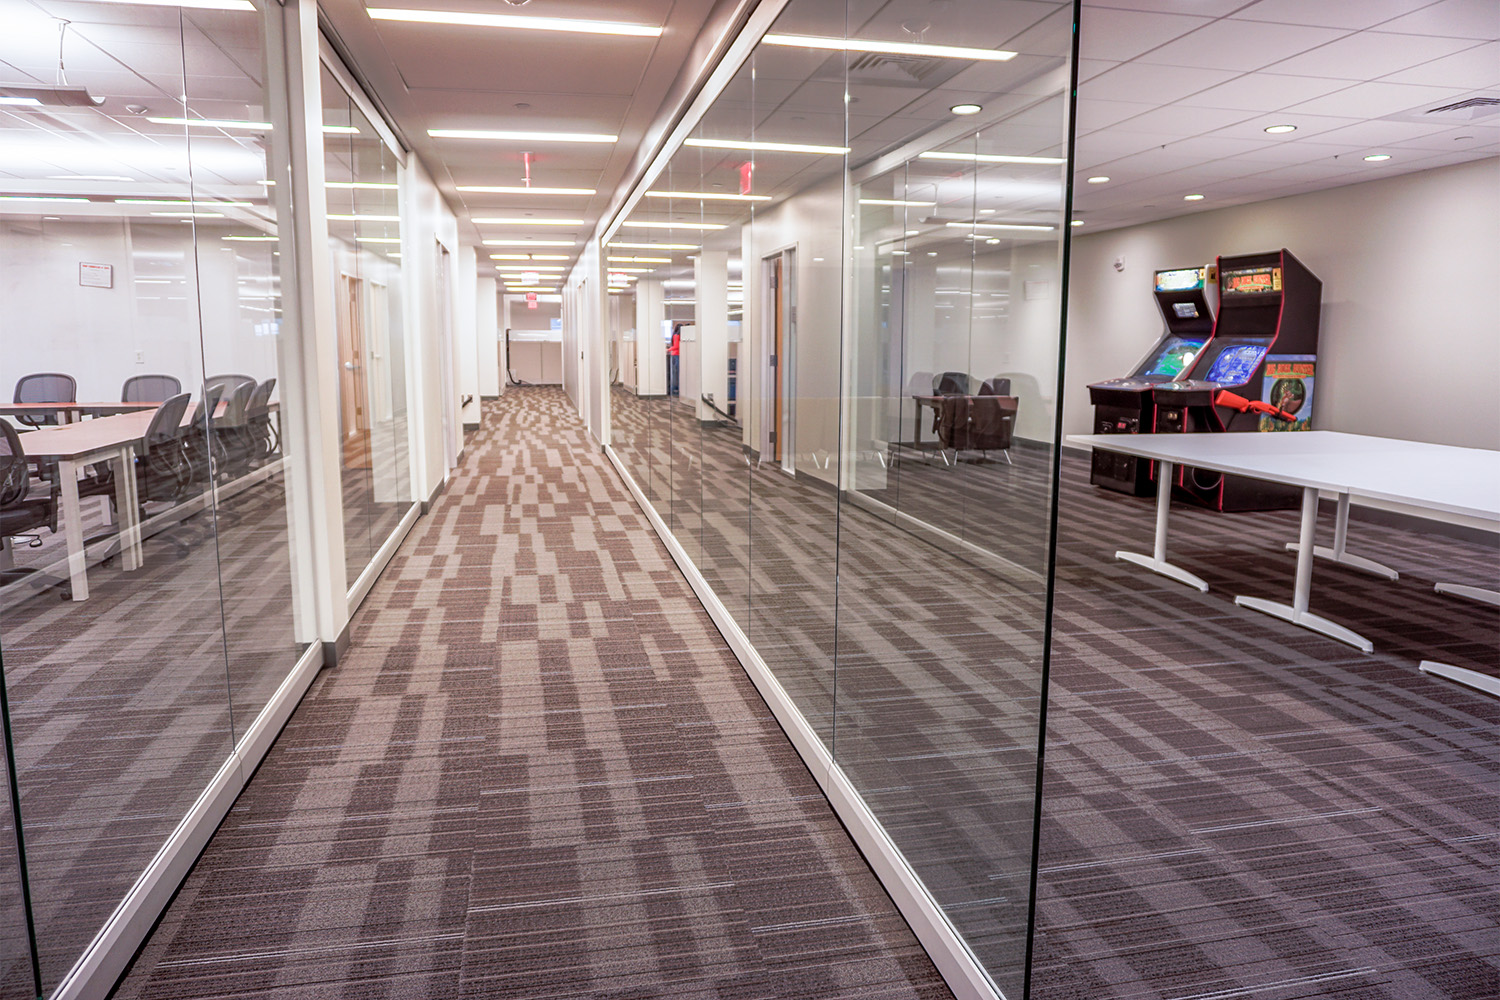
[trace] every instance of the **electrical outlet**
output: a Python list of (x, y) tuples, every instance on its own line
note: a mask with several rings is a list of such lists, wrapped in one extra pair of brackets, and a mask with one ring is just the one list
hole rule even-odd
[(137, 350), (135, 353), (135, 363), (139, 365), (145, 365), (145, 356), (143, 350)]

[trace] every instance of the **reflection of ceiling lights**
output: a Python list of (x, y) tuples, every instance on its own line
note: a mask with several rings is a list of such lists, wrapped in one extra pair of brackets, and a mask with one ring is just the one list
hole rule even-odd
[(1199, 201), (1204, 200), (1205, 196), (1202, 194), (1189, 194), (1184, 196), (1184, 201)]
[(655, 250), (697, 250), (702, 248), (698, 245), (662, 243), (643, 243), (610, 241), (606, 246), (613, 248)]
[(1077, 219), (1071, 221), (1071, 227), (1079, 227), (1085, 224), (1083, 220), (1075, 220)]
[(1383, 162), (1391, 159), (1391, 154), (1379, 153), (1367, 155), (1363, 158), (1366, 162)]
[(92, 97), (84, 87), (32, 85), (23, 84), (13, 85), (0, 84), (0, 104), (25, 107), (81, 107), (92, 108), (103, 104), (105, 99)]
[(564, 271), (569, 269), (565, 266), (557, 265), (520, 265), (496, 264), (494, 269), (504, 272), (513, 271), (523, 273), (532, 273), (540, 271)]
[(513, 194), (547, 196), (590, 196), (596, 193), (595, 189), (539, 187), (460, 185), (455, 190), (467, 193)]
[(1098, 175), (1087, 178), (1087, 184), (1101, 184), (1108, 183), (1112, 179), (1108, 176), (1102, 175)]
[(601, 143), (607, 144), (617, 142), (618, 136), (603, 134), (538, 132), (530, 131), (454, 129), (428, 129), (429, 136), (435, 138), (448, 138), (556, 142)]
[(51, 202), (74, 203), (88, 203), (89, 199), (82, 197), (49, 196), (13, 195), (0, 195), (0, 201), (13, 202)]
[(124, 176), (110, 175), (63, 174), (65, 175), (49, 175), (46, 179), (53, 180), (85, 181), (108, 182), (134, 182), (134, 178)]
[(952, 152), (929, 151), (919, 154), (919, 159), (948, 160), (971, 162), (1052, 165), (1058, 165), (1066, 162), (1064, 158)]
[(1050, 225), (980, 223), (949, 222), (945, 225), (949, 228), (984, 230), (1031, 231), (1053, 231), (1055, 227)]
[(668, 264), (672, 263), (672, 258), (628, 256), (610, 256), (606, 259), (610, 262), (627, 263), (651, 263)]
[(549, 219), (527, 218), (475, 218), (470, 221), (476, 224), (486, 224), (528, 226), (561, 226), (568, 227), (583, 226), (584, 220), (580, 219)]
[(1008, 61), (1017, 55), (1015, 51), (997, 50), (925, 43), (909, 43), (783, 34), (766, 34), (762, 40), (767, 44), (841, 51), (881, 53), (988, 61)]
[(870, 206), (920, 207), (934, 207), (937, 202), (893, 199), (861, 198), (858, 204)]
[(727, 229), (727, 225), (710, 223), (679, 222), (637, 221), (625, 221), (620, 224), (624, 227), (670, 229), (674, 228), (704, 231), (715, 231)]
[[(399, 186), (397, 183), (373, 182), (327, 181), (324, 185), (329, 188), (341, 189), (380, 190), (397, 190)], [(259, 183), (274, 184), (274, 182), (257, 182)]]
[(350, 214), (329, 214), (325, 217), (330, 221), (357, 221), (380, 222), (400, 222), (400, 216), (390, 215)]
[(219, 238), (228, 241), (257, 242), (276, 242), (280, 237), (267, 235), (255, 236), (231, 235), (227, 235)]
[(983, 110), (982, 106), (975, 104), (959, 104), (954, 106), (950, 107), (950, 112), (955, 115), (966, 116), (977, 114)]
[(180, 199), (148, 199), (116, 198), (113, 203), (121, 205), (150, 205), (165, 206), (176, 205), (192, 207), (253, 207), (253, 203), (244, 201), (215, 201), (211, 200), (195, 201)]
[(650, 198), (675, 198), (695, 200), (708, 200), (750, 202), (763, 202), (772, 200), (771, 196), (762, 195), (701, 192), (648, 191), (644, 195)]
[(572, 247), (576, 245), (576, 240), (541, 240), (519, 239), (488, 239), (481, 242), (486, 246), (523, 247), (531, 246), (550, 247)]
[(433, 10), (416, 10), (393, 8), (368, 8), (367, 12), (372, 19), (421, 23), (502, 28), (643, 37), (660, 37), (663, 28), (653, 26), (621, 22), (586, 20), (541, 16)]
[(373, 237), (355, 236), (355, 241), (362, 243), (387, 244), (400, 244), (402, 239), (395, 237)]
[(538, 254), (521, 254), (489, 254), (491, 260), (525, 261), (529, 260), (542, 261), (566, 261), (570, 259), (570, 255)]
[(789, 152), (835, 155), (847, 155), (850, 151), (850, 147), (830, 146), (762, 141), (695, 139), (690, 138), (684, 141), (684, 145), (694, 147), (756, 151)]
[(1297, 130), (1297, 126), (1288, 124), (1283, 124), (1266, 127), (1263, 131), (1269, 134), (1284, 134), (1293, 132)]
[(129, 3), (133, 5), (178, 7), (180, 8), (254, 12), (256, 8), (247, 0), (94, 0), (101, 3)]
[(147, 121), (155, 124), (206, 127), (225, 129), (243, 129), (261, 131), (267, 131), (272, 129), (272, 124), (267, 122), (236, 120), (193, 118), (171, 117), (154, 117), (147, 117)]

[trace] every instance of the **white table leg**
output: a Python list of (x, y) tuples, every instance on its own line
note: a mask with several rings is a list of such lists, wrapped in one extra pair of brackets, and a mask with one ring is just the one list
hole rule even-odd
[(1201, 578), (1170, 563), (1166, 559), (1173, 462), (1161, 461), (1158, 465), (1158, 494), (1153, 555), (1149, 556), (1121, 550), (1114, 553), (1117, 559), (1133, 563), (1207, 593), (1210, 587)]
[(86, 557), (80, 500), (77, 481), (78, 465), (73, 461), (63, 459), (58, 461), (63, 527), (72, 596), (73, 601), (85, 601), (89, 595), (86, 574)]
[(1433, 587), (1436, 593), (1460, 597), (1484, 604), (1500, 607), (1500, 592), (1468, 585), (1439, 582)]
[[(1343, 492), (1338, 498), (1334, 547), (1314, 546), (1314, 557), (1325, 559), (1394, 581), (1400, 578), (1398, 572), (1387, 566), (1365, 557), (1351, 554), (1346, 551), (1350, 501), (1349, 494)], [(1295, 552), (1300, 551), (1301, 542), (1286, 543), (1285, 550)]]
[(1373, 643), (1349, 629), (1309, 611), (1315, 530), (1318, 508), (1318, 489), (1304, 487), (1293, 604), (1289, 605), (1264, 599), (1240, 595), (1235, 598), (1236, 605), (1265, 613), (1346, 643), (1368, 653), (1373, 651)]
[(1424, 673), (1445, 678), (1484, 692), (1496, 697), (1500, 697), (1500, 679), (1483, 673), (1436, 661), (1425, 660), (1420, 663), (1419, 669)]
[(115, 475), (117, 521), (122, 568), (127, 571), (139, 569), (143, 562), (143, 553), (140, 527), (138, 489), (134, 466), (134, 450), (132, 446), (126, 445), (121, 447), (115, 459), (116, 468)]

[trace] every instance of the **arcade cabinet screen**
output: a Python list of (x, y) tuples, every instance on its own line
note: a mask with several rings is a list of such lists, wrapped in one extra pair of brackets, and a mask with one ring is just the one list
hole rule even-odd
[(1221, 292), (1226, 295), (1249, 294), (1258, 294), (1270, 292), (1280, 292), (1282, 287), (1282, 273), (1280, 267), (1262, 266), (1222, 271), (1220, 279)]
[(1170, 379), (1174, 379), (1191, 364), (1205, 343), (1205, 339), (1194, 339), (1171, 336), (1143, 374), (1147, 376), (1165, 376)]
[(1267, 346), (1245, 345), (1238, 345), (1225, 349), (1215, 360), (1206, 377), (1207, 381), (1225, 385), (1241, 385), (1249, 381), (1267, 352)]
[(1204, 268), (1195, 268), (1193, 269), (1178, 269), (1155, 272), (1155, 291), (1160, 292), (1185, 291), (1202, 288), (1204, 284)]

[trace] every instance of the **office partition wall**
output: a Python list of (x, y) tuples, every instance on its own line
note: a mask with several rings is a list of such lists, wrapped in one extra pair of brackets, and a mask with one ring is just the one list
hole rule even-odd
[(960, 995), (1022, 994), (1027, 960), (1055, 508), (1056, 390), (1061, 352), (1074, 4), (1024, 1), (971, 5), (791, 0), (635, 194), (604, 240), (607, 279), (625, 317), (602, 332), (612, 357), (610, 449), (868, 856)]

